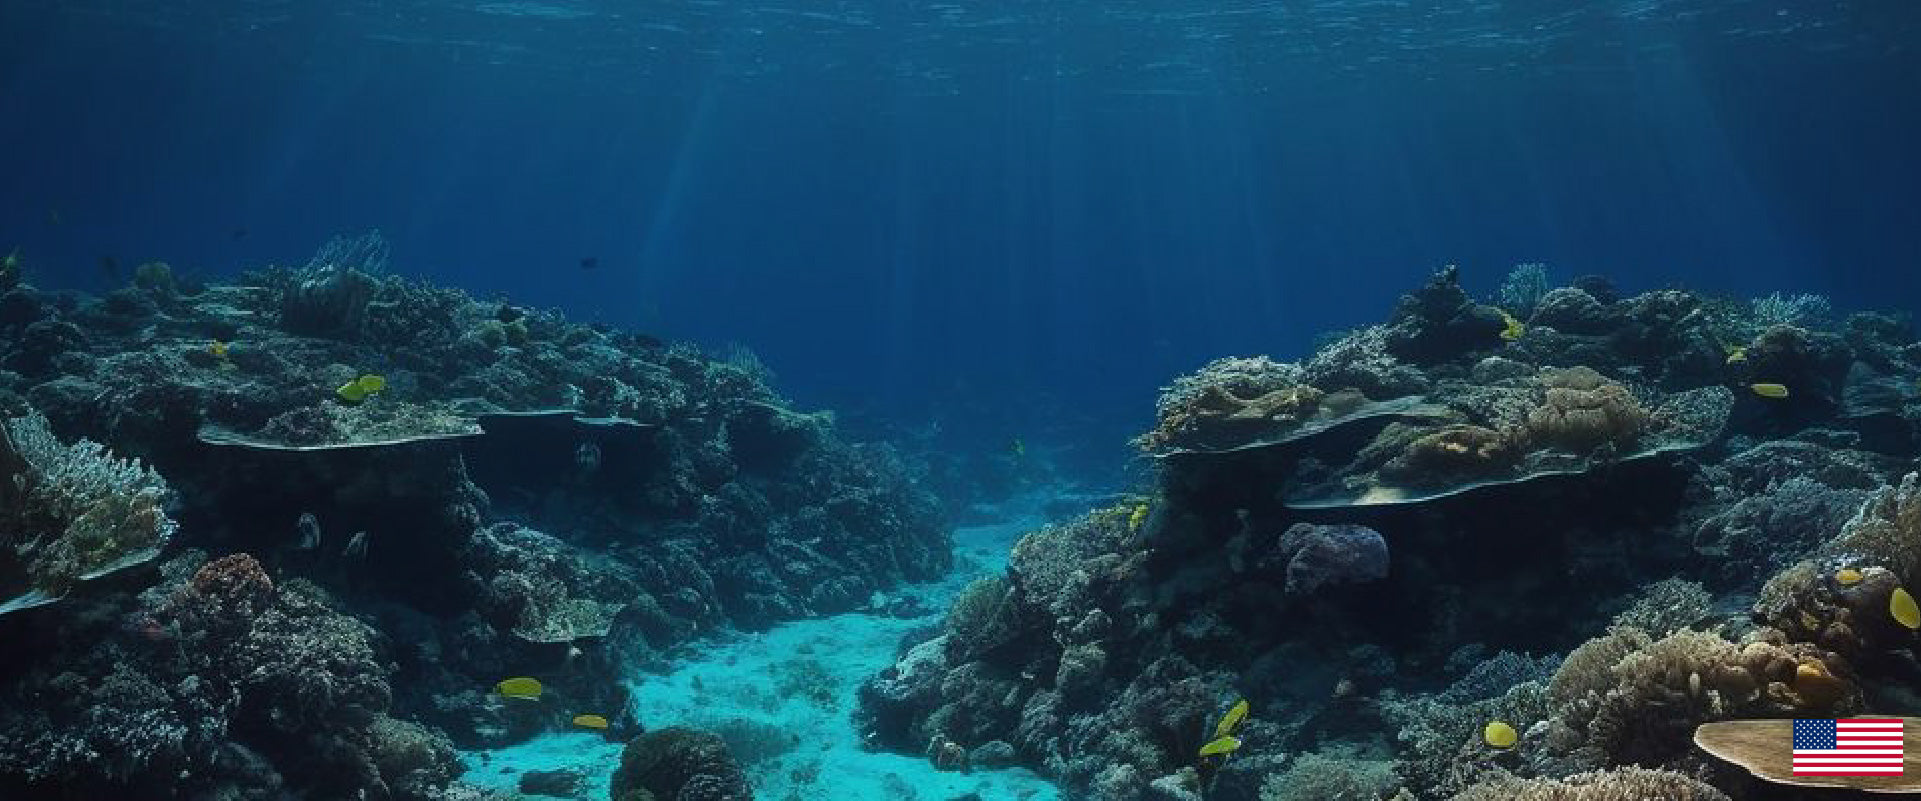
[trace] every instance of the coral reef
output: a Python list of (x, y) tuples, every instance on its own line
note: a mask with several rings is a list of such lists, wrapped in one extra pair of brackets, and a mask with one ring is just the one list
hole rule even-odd
[[(890, 446), (850, 441), (829, 413), (798, 410), (766, 384), (772, 375), (754, 363), (491, 301), (389, 273), (386, 242), (372, 234), (332, 241), (302, 267), (244, 273), (236, 283), (196, 283), (155, 262), (103, 297), (44, 292), (10, 259), (0, 301), (0, 586), (4, 637), (45, 647), (8, 649), (0, 674), (27, 699), (6, 715), (0, 790), (97, 798), (133, 786), (179, 787), (178, 797), (450, 798), (475, 792), (458, 784), (450, 747), (498, 746), (567, 727), (581, 713), (604, 717), (608, 738), (640, 732), (621, 677), (631, 666), (728, 625), (750, 628), (859, 608), (899, 584), (941, 576), (952, 557), (943, 509)], [(512, 703), (488, 688), (513, 675), (541, 679), (545, 693)]]
[[(895, 664), (864, 684), (857, 721), (873, 746), (910, 753), (1009, 744), (1013, 758), (1092, 800), (1769, 798), (1692, 746), (1697, 726), (1730, 721), (1895, 712), (1911, 704), (1912, 628), (1921, 622), (1907, 591), (1921, 581), (1921, 478), (1916, 478), (1915, 393), (1921, 350), (1909, 328), (1884, 316), (1855, 315), (1839, 333), (1820, 302), (1783, 298), (1748, 303), (1671, 289), (1624, 297), (1599, 277), (1550, 288), (1542, 271), (1517, 271), (1498, 308), (1473, 302), (1449, 267), (1403, 298), (1386, 322), (1335, 338), (1296, 365), (1260, 356), (1221, 360), (1172, 383), (1137, 446), (1156, 459), (1152, 490), (1027, 536), (1003, 575), (979, 581), (955, 602), (945, 626), (908, 637)], [(1229, 742), (1209, 734), (1235, 699), (1246, 699), (1253, 714)]]

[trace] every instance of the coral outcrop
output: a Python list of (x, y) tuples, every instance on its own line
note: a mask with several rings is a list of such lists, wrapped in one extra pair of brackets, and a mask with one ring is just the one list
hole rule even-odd
[[(850, 441), (827, 413), (794, 409), (750, 355), (718, 355), (424, 283), (388, 272), (386, 243), (373, 235), (334, 240), (303, 267), (249, 272), (230, 284), (188, 281), (155, 262), (103, 297), (43, 292), (32, 286), (33, 267), (9, 259), (0, 302), (0, 551), (1, 637), (47, 647), (8, 649), (0, 673), (39, 694), (9, 712), (0, 787), (98, 797), (185, 772), (180, 797), (436, 798), (459, 792), (448, 744), (497, 746), (566, 726), (583, 711), (605, 717), (611, 738), (640, 732), (619, 677), (628, 666), (725, 626), (754, 627), (861, 608), (878, 592), (945, 572), (952, 550), (941, 507), (888, 445)], [(537, 702), (507, 702), (490, 688), (509, 676), (539, 677), (547, 689)], [(207, 554), (204, 567), (174, 558), (157, 574), (152, 561), (173, 551)], [(90, 759), (115, 766), (83, 782), (79, 765)]]
[[(1728, 721), (1896, 712), (1906, 703), (1917, 611), (1905, 593), (1921, 582), (1921, 519), (1914, 439), (1921, 351), (1908, 327), (1868, 313), (1839, 324), (1813, 301), (1735, 302), (1672, 289), (1625, 297), (1600, 278), (1552, 288), (1538, 269), (1510, 280), (1499, 307), (1470, 298), (1450, 267), (1404, 298), (1386, 322), (1339, 337), (1297, 364), (1261, 357), (1222, 359), (1174, 382), (1161, 399), (1153, 428), (1135, 441), (1158, 469), (1152, 490), (1025, 538), (1004, 575), (980, 581), (957, 600), (944, 627), (904, 641), (899, 661), (863, 686), (859, 721), (873, 746), (920, 754), (931, 741), (965, 751), (1005, 742), (1024, 763), (1090, 799), (1605, 799), (1753, 797), (1749, 777), (1718, 768), (1691, 744), (1698, 725)], [(1239, 698), (1253, 711), (1231, 743), (1216, 742), (1211, 726)]]

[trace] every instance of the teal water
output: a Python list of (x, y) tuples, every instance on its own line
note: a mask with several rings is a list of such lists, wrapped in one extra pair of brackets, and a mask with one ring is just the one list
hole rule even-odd
[[(1042, 522), (1029, 514), (988, 525), (960, 528), (955, 532), (956, 568), (940, 581), (900, 591), (920, 598), (928, 616), (904, 619), (854, 613), (784, 624), (765, 632), (734, 632), (697, 644), (675, 658), (667, 669), (633, 675), (631, 687), (638, 719), (648, 726), (681, 725), (720, 732), (743, 762), (760, 798), (776, 801), (831, 798), (837, 801), (946, 801), (975, 793), (983, 801), (1063, 801), (1053, 785), (1027, 769), (941, 772), (926, 759), (863, 750), (852, 717), (859, 683), (893, 664), (897, 644), (908, 631), (939, 622), (952, 598), (974, 578), (1001, 570), (1015, 541)], [(527, 770), (576, 769), (586, 774), (589, 783), (576, 797), (598, 799), (608, 796), (608, 782), (619, 761), (621, 745), (586, 733), (549, 733), (508, 748), (461, 753), (467, 784), (512, 791)]]

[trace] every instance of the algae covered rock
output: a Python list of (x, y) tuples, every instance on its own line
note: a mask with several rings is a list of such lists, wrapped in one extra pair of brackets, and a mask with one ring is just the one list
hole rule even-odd
[(719, 735), (681, 727), (670, 727), (644, 734), (628, 743), (622, 753), (620, 765), (613, 777), (610, 788), (610, 801), (752, 801), (754, 795), (739, 766)]

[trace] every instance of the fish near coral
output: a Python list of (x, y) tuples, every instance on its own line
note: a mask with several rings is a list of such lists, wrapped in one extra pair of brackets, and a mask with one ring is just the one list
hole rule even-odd
[(1495, 720), (1487, 724), (1483, 732), (1484, 740), (1489, 746), (1500, 749), (1512, 748), (1518, 741), (1518, 733), (1511, 725), (1503, 721)]
[(1503, 330), (1499, 332), (1500, 338), (1507, 342), (1514, 342), (1520, 340), (1525, 333), (1526, 327), (1521, 321), (1504, 310), (1500, 311), (1503, 321)]
[(1790, 397), (1790, 391), (1785, 385), (1777, 383), (1756, 383), (1750, 385), (1751, 391), (1759, 397), (1771, 399), (1784, 399)]
[(1727, 348), (1726, 364), (1731, 365), (1744, 363), (1748, 361), (1747, 349), (1742, 346), (1732, 346)]
[(1837, 584), (1844, 587), (1852, 586), (1859, 583), (1863, 580), (1864, 576), (1859, 570), (1852, 568), (1841, 568), (1834, 574), (1834, 579)]
[(1237, 734), (1248, 718), (1250, 707), (1247, 700), (1241, 699), (1227, 711), (1217, 725), (1215, 735), (1217, 739)]
[(366, 374), (339, 387), (336, 391), (336, 396), (345, 403), (356, 404), (365, 400), (372, 395), (383, 391), (386, 387), (386, 382), (383, 376), (372, 374)]
[(1917, 606), (1916, 599), (1904, 588), (1896, 587), (1890, 596), (1889, 605), (1890, 614), (1896, 622), (1908, 629), (1913, 630), (1921, 629), (1921, 606)]
[(497, 692), (504, 697), (528, 700), (537, 700), (541, 695), (544, 689), (542, 683), (537, 679), (526, 677), (515, 677), (503, 680), (496, 685)]
[(572, 720), (572, 724), (584, 728), (603, 730), (609, 728), (609, 722), (604, 716), (593, 714), (584, 714), (575, 716)]
[(1199, 752), (1199, 757), (1223, 756), (1233, 753), (1239, 749), (1241, 742), (1238, 738), (1231, 735), (1224, 735), (1216, 738), (1202, 747)]

